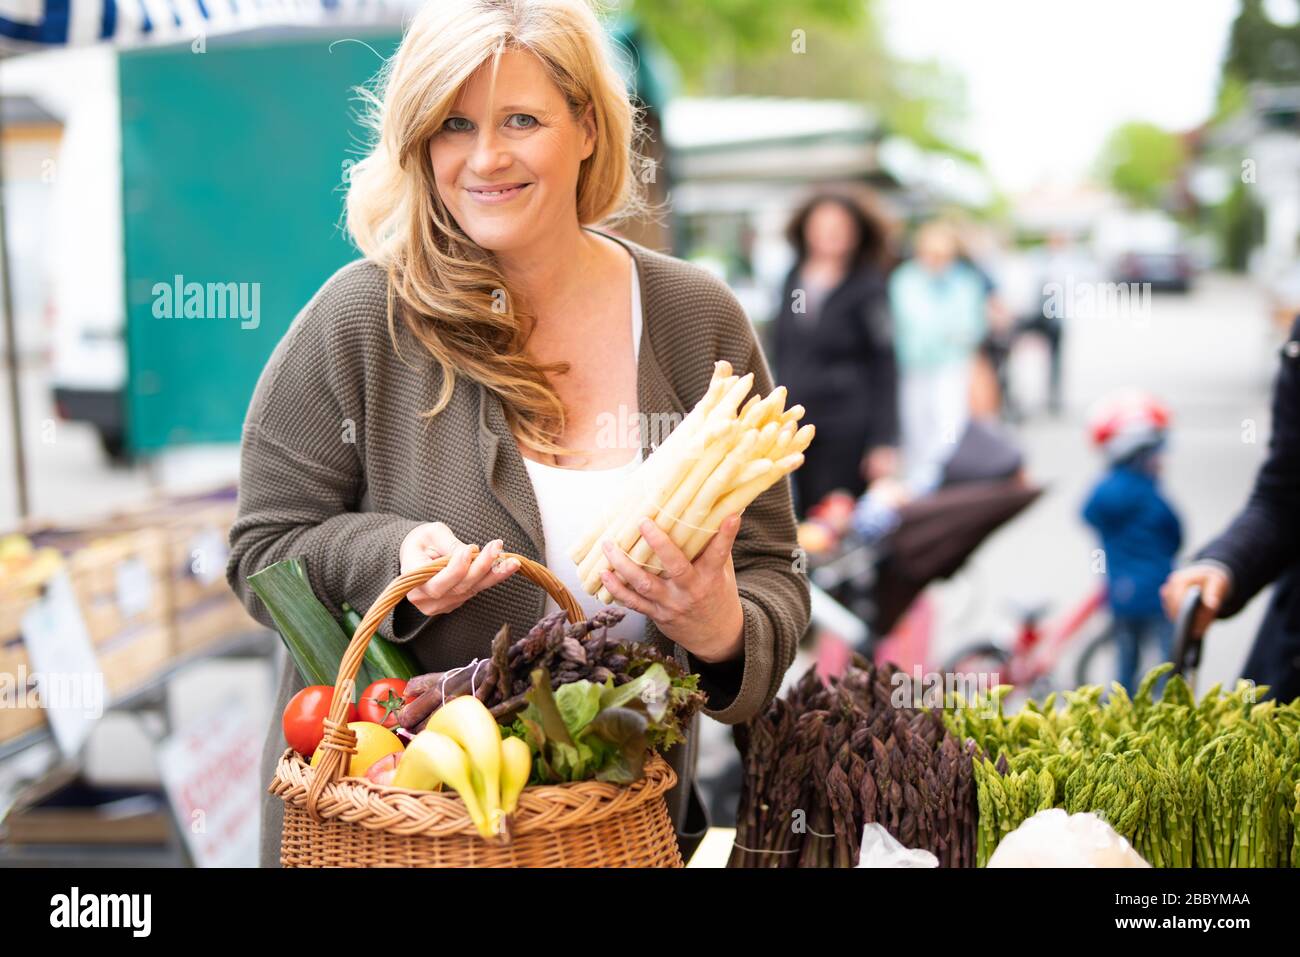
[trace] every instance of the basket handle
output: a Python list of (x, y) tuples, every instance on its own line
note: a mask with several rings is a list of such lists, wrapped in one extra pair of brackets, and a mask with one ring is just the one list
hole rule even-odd
[[(346, 724), (346, 709), (355, 697), (355, 680), (371, 638), (382, 622), (412, 589), (423, 584), (449, 564), (451, 557), (443, 556), (401, 575), (390, 582), (370, 607), (355, 631), (341, 661), (328, 716), (324, 722), (324, 736), (320, 746), (323, 752), (306, 794), (306, 810), (318, 823), (317, 803), (325, 787), (341, 778), (344, 761), (356, 753), (356, 735)], [(520, 563), (519, 573), (545, 590), (565, 612), (570, 622), (575, 624), (585, 620), (581, 607), (566, 587), (546, 566), (523, 555), (507, 552), (500, 555), (498, 561), (515, 559)]]

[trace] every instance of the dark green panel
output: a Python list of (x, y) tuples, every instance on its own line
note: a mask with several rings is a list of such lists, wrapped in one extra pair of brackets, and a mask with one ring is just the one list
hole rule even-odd
[[(137, 450), (153, 450), (180, 443), (237, 441), (251, 392), (265, 360), (297, 312), (333, 271), (357, 255), (341, 231), (343, 164), (358, 159), (361, 139), (354, 88), (368, 80), (382, 65), (375, 54), (358, 43), (340, 43), (330, 52), (328, 38), (262, 44), (209, 42), (207, 52), (195, 55), (188, 46), (121, 54), (123, 203), (127, 307), (129, 442)], [(204, 286), (203, 318), (158, 318), (156, 284), (173, 285), (175, 275)], [(206, 284), (243, 283), (244, 302), (251, 305), (253, 284), (259, 284), (257, 326), (236, 316), (217, 318)], [(365, 40), (386, 57), (396, 47), (396, 34)]]

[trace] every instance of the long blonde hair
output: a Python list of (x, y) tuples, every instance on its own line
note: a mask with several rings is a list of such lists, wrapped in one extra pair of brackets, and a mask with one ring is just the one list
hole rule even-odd
[(450, 401), (458, 372), (481, 383), (501, 398), (511, 430), (524, 445), (544, 453), (570, 454), (554, 440), (564, 432), (565, 406), (547, 380), (546, 372), (567, 372), (568, 363), (540, 365), (527, 358), (524, 347), (534, 319), (525, 304), (512, 295), (492, 253), (470, 240), (439, 198), (429, 151), (430, 140), (443, 124), (463, 84), (489, 59), (495, 70), (502, 52), (521, 49), (536, 55), (578, 119), (590, 104), (597, 138), (591, 156), (582, 162), (576, 185), (577, 218), (581, 225), (612, 222), (645, 209), (634, 165), (640, 163), (634, 145), (643, 124), (607, 48), (605, 34), (592, 7), (584, 0), (428, 0), (411, 23), (396, 53), (379, 74), (375, 89), (364, 91), (375, 136), (371, 152), (351, 169), (346, 204), (347, 227), (362, 254), (386, 268), (389, 278), (389, 325), (395, 341), (397, 313), (443, 369), (442, 389), (429, 415), (438, 414)]

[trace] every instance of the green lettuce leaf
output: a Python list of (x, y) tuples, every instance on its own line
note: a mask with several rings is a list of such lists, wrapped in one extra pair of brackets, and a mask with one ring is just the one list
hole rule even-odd
[(576, 739), (583, 729), (594, 719), (601, 708), (602, 700), (602, 686), (586, 680), (582, 680), (562, 685), (554, 692), (556, 704), (570, 736)]

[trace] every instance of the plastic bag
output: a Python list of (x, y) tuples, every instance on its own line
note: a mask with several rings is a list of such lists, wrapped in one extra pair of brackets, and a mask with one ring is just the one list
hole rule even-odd
[(1151, 867), (1128, 842), (1096, 814), (1090, 813), (1067, 814), (1063, 809), (1042, 810), (1026, 820), (999, 843), (986, 865), (991, 868), (1018, 867)]
[(937, 867), (939, 862), (936, 856), (930, 852), (922, 849), (908, 849), (899, 842), (879, 823), (872, 822), (865, 824), (857, 867), (862, 868), (926, 868)]

